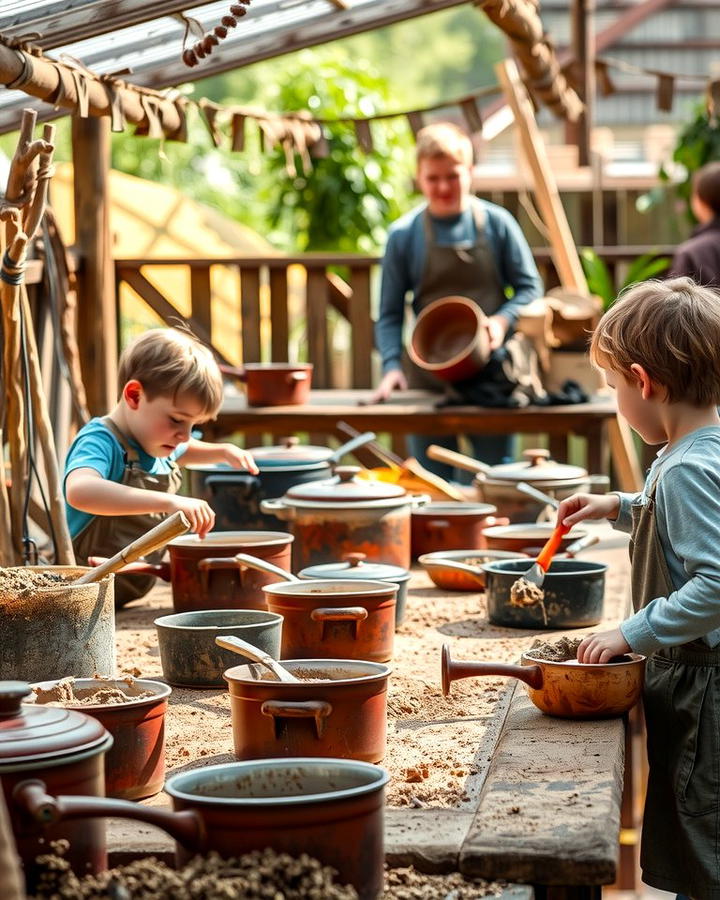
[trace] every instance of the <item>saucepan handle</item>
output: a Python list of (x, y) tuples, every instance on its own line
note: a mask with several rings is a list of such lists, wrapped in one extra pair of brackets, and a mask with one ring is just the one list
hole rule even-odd
[(197, 565), (204, 591), (208, 592), (211, 573), (214, 571), (238, 570), (240, 568), (234, 557), (207, 557), (198, 561)]
[(260, 500), (260, 508), (262, 512), (269, 515), (273, 515), (284, 521), (293, 521), (295, 518), (295, 507), (287, 506), (281, 498), (268, 498)]
[(197, 811), (189, 810), (174, 812), (123, 800), (88, 796), (48, 795), (45, 783), (39, 780), (31, 779), (18, 783), (13, 790), (12, 803), (19, 814), (42, 826), (48, 826), (57, 822), (72, 819), (113, 817), (138, 820), (161, 828), (182, 845), (192, 851), (201, 852), (205, 849), (205, 830), (203, 820)]
[(368, 618), (368, 612), (366, 608), (362, 607), (347, 607), (343, 608), (316, 608), (311, 611), (310, 616), (313, 621), (353, 621), (358, 622), (363, 621)]
[[(162, 579), (168, 583), (171, 579), (169, 563), (154, 564), (137, 561), (125, 565), (114, 574), (119, 575), (151, 575)], [(97, 557), (93, 556), (88, 558), (88, 565), (94, 567), (101, 565), (108, 559), (104, 557)]]
[(441, 664), (442, 688), (445, 695), (449, 694), (452, 681), (462, 678), (495, 675), (518, 678), (534, 690), (542, 687), (543, 681), (542, 668), (538, 665), (526, 666), (502, 663), (455, 660), (451, 658), (450, 647), (447, 643), (442, 646)]
[(292, 582), (297, 582), (301, 580), (296, 576), (285, 570), (263, 559), (258, 558), (248, 554), (240, 553), (235, 555), (234, 562), (239, 568), (246, 567), (272, 575), (283, 581)]
[(300, 371), (295, 371), (287, 373), (287, 380), (289, 383), (306, 381), (309, 377), (309, 374), (307, 370), (302, 370)]
[(331, 715), (333, 708), (329, 702), (319, 700), (297, 701), (265, 700), (261, 705), (261, 713), (274, 719), (277, 733), (278, 725), (277, 719), (286, 718), (314, 718), (317, 738), (321, 738), (325, 725), (325, 720)]

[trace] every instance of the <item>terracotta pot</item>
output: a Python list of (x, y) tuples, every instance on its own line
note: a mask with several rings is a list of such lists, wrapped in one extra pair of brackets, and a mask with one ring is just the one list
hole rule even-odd
[[(522, 553), (529, 555), (536, 555), (550, 537), (554, 527), (554, 523), (516, 523), (511, 525), (501, 526), (494, 526), (484, 529), (483, 533), (488, 549), (510, 551)], [(565, 551), (572, 543), (588, 535), (587, 530), (580, 527), (573, 527), (570, 532), (563, 536), (560, 547), (560, 551)]]
[(484, 591), (486, 583), (484, 564), (500, 560), (521, 558), (530, 559), (526, 555), (509, 551), (489, 550), (470, 550), (439, 551), (422, 555), (418, 560), (427, 572), (435, 585), (444, 590), (455, 591)]
[(492, 505), (467, 502), (434, 501), (413, 510), (411, 516), (411, 544), (413, 557), (442, 550), (456, 550), (466, 548), (482, 549), (486, 547), (483, 529), (495, 525), (508, 525), (509, 519), (495, 517), (496, 508)]
[(489, 336), (485, 324), (485, 315), (476, 302), (464, 297), (451, 296), (436, 300), (425, 307), (417, 317), (408, 348), (408, 355), (415, 365), (437, 377), (449, 382), (461, 381), (479, 373), (486, 365), (490, 356)]
[(167, 544), (171, 561), (155, 565), (139, 562), (129, 564), (119, 571), (124, 574), (153, 574), (172, 582), (174, 610), (179, 613), (201, 610), (236, 609), (267, 609), (262, 587), (273, 580), (256, 570), (248, 570), (235, 563), (235, 556), (240, 552), (249, 552), (284, 570), (290, 570), (292, 535), (285, 532), (255, 531), (233, 532), (212, 532), (202, 539), (194, 535), (185, 535)]
[(228, 669), (224, 675), (229, 688), (235, 754), (238, 759), (247, 759), (302, 756), (351, 758), (376, 763), (383, 759), (386, 747), (387, 681), (391, 670), (386, 666), (364, 661), (336, 659), (284, 660), (282, 666), (298, 677), (305, 679), (327, 679), (321, 682), (304, 680), (297, 683), (280, 683), (264, 673), (259, 681), (253, 674), (256, 667), (245, 665)]
[(10, 814), (18, 852), (23, 862), (29, 892), (34, 892), (36, 871), (33, 862), (39, 854), (46, 853), (49, 841), (67, 838), (70, 844), (67, 859), (78, 874), (101, 871), (107, 868), (104, 825), (100, 820), (83, 818), (60, 825), (52, 825), (43, 834), (19, 812), (13, 801), (13, 793), (18, 783), (41, 776), (53, 792), (71, 795), (88, 795), (99, 798), (105, 794), (104, 755), (112, 746), (113, 738), (97, 720), (74, 710), (22, 704), (21, 700), (31, 694), (30, 684), (24, 682), (0, 681), (0, 782)]
[(485, 571), (488, 618), (491, 623), (508, 627), (545, 629), (582, 628), (598, 624), (602, 620), (603, 610), (606, 564), (587, 561), (554, 558), (545, 575), (543, 586), (544, 598), (543, 605), (522, 606), (514, 605), (510, 602), (511, 587), (532, 564), (526, 560), (507, 560), (491, 561), (483, 566)]
[(452, 681), (460, 678), (490, 675), (500, 675), (517, 678), (526, 684), (529, 697), (536, 707), (548, 715), (577, 719), (598, 719), (620, 715), (632, 708), (642, 695), (646, 657), (632, 653), (624, 655), (607, 664), (581, 664), (574, 660), (563, 662), (540, 661), (532, 658), (531, 651), (521, 654), (521, 665), (451, 660), (449, 644), (442, 647), (442, 679), (443, 693), (448, 695)]
[(369, 562), (383, 562), (408, 569), (410, 565), (410, 524), (411, 510), (429, 499), (426, 495), (411, 495), (397, 485), (358, 479), (358, 467), (336, 467), (334, 479), (292, 487), (282, 499), (262, 501), (261, 509), (291, 523), (296, 540), (293, 550), (293, 568), (298, 569), (342, 559), (347, 553), (362, 552)]
[[(89, 678), (75, 680), (73, 684), (74, 693), (80, 699), (101, 689), (119, 689), (130, 696), (151, 691), (152, 696), (115, 704), (64, 704), (64, 708), (76, 710), (97, 720), (113, 738), (113, 745), (105, 755), (105, 792), (107, 796), (133, 800), (137, 800), (152, 796), (162, 789), (165, 778), (165, 739), (164, 720), (171, 688), (160, 682), (142, 679), (134, 681)], [(45, 681), (32, 686), (46, 690), (51, 689), (58, 681)]]
[(311, 386), (313, 367), (312, 363), (296, 364), (279, 362), (269, 363), (247, 363), (241, 368), (222, 366), (224, 373), (232, 375), (245, 383), (248, 406), (302, 405), (308, 401)]
[(180, 865), (196, 854), (214, 850), (226, 858), (269, 847), (296, 857), (305, 852), (337, 870), (341, 883), (353, 883), (361, 900), (376, 900), (382, 891), (384, 858), (383, 841), (384, 788), (389, 778), (385, 769), (355, 760), (297, 758), (290, 760), (261, 760), (203, 767), (171, 776), (166, 785), (175, 813), (126, 801), (91, 797), (49, 796), (43, 782), (26, 780), (14, 790), (13, 809), (38, 830), (49, 823), (61, 823), (53, 831), (66, 833), (71, 825), (63, 820), (83, 816), (112, 816), (142, 821), (162, 828), (178, 841), (177, 858)]

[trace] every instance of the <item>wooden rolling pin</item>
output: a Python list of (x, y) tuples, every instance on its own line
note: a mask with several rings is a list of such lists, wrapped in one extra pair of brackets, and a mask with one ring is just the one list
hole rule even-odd
[(190, 527), (190, 523), (182, 511), (177, 511), (145, 534), (95, 568), (87, 572), (70, 584), (77, 585), (94, 583), (113, 573), (142, 556), (153, 552), (163, 547), (171, 540), (187, 532)]
[(464, 454), (433, 444), (428, 447), (426, 451), (427, 456), (431, 459), (451, 465), (472, 472), (486, 474), (490, 471), (491, 467), (483, 462), (474, 459)]

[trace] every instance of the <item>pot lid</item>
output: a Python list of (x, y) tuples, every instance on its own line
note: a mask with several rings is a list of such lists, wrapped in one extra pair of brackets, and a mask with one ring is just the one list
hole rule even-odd
[(294, 486), (288, 490), (286, 496), (292, 499), (336, 503), (370, 501), (405, 497), (407, 493), (404, 488), (394, 484), (355, 478), (361, 470), (358, 466), (337, 466), (333, 478)]
[(259, 467), (268, 467), (294, 465), (299, 466), (323, 462), (330, 458), (332, 451), (329, 447), (310, 445), (301, 445), (297, 437), (289, 437), (282, 440), (280, 444), (273, 446), (265, 446), (248, 449)]
[(402, 567), (386, 564), (366, 561), (366, 554), (358, 553), (347, 553), (342, 561), (311, 566), (304, 569), (300, 572), (300, 576), (316, 579), (353, 579), (400, 582), (409, 579), (409, 572)]
[(497, 507), (493, 505), (477, 502), (449, 501), (432, 501), (412, 511), (414, 515), (428, 515), (436, 518), (441, 515), (448, 516), (493, 516), (497, 511)]
[(523, 460), (512, 463), (492, 466), (487, 474), (487, 480), (492, 481), (526, 481), (530, 483), (587, 479), (588, 472), (582, 467), (558, 463), (551, 459), (549, 451), (542, 449), (531, 449), (523, 452)]
[(21, 704), (23, 699), (32, 693), (29, 683), (18, 681), (1, 681), (0, 686), (0, 773), (6, 765), (31, 764), (46, 759), (58, 758), (103, 745), (110, 736), (98, 720), (78, 711), (44, 705)]

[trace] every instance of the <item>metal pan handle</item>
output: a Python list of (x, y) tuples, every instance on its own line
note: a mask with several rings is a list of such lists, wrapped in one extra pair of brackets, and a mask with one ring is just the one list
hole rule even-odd
[(316, 735), (319, 740), (322, 736), (326, 724), (325, 720), (331, 715), (333, 709), (332, 704), (326, 701), (316, 700), (300, 701), (266, 700), (261, 705), (261, 713), (274, 719), (276, 737), (278, 737), (279, 727), (278, 719), (287, 718), (313, 718), (315, 722)]

